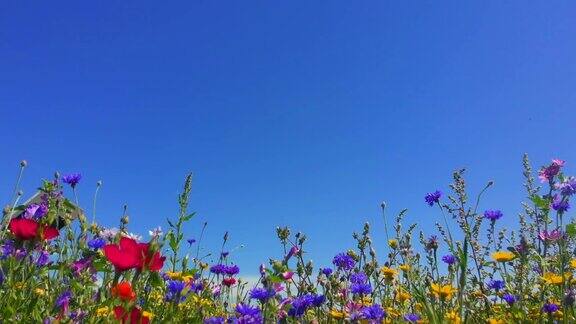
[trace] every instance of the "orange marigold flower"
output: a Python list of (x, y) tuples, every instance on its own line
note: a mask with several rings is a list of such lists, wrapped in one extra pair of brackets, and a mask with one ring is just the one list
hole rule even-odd
[(454, 294), (457, 290), (450, 284), (446, 285), (440, 285), (436, 283), (432, 283), (431, 286), (431, 290), (434, 296), (443, 300), (450, 299), (451, 299), (453, 292)]

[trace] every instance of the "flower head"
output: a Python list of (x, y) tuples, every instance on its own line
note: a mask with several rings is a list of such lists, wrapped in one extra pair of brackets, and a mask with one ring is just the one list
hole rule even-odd
[(516, 256), (514, 253), (507, 251), (497, 251), (492, 254), (492, 257), (495, 261), (500, 262), (507, 262), (512, 260), (516, 258)]
[(334, 271), (330, 268), (322, 268), (321, 272), (327, 277), (329, 277), (333, 272)]
[(518, 299), (518, 297), (514, 295), (510, 294), (506, 293), (508, 294), (504, 294), (502, 297), (508, 304), (508, 305), (512, 306)]
[(539, 240), (551, 242), (556, 241), (562, 237), (563, 235), (561, 230), (557, 229), (551, 231), (543, 230), (538, 233)]
[(257, 288), (253, 288), (250, 292), (250, 298), (252, 299), (256, 299), (263, 303), (264, 303), (269, 299), (273, 297), (276, 293), (273, 289), (262, 288), (256, 287)]
[(505, 282), (501, 280), (491, 280), (487, 283), (487, 287), (496, 291), (502, 290), (505, 286)]
[(337, 267), (340, 269), (345, 270), (350, 270), (354, 267), (356, 263), (354, 259), (349, 254), (345, 253), (340, 253), (334, 257), (332, 263)]
[(433, 295), (437, 298), (444, 300), (448, 300), (452, 298), (453, 293), (457, 291), (456, 290), (451, 284), (445, 285), (441, 285), (436, 283), (432, 283), (431, 286), (431, 291)]
[(553, 303), (547, 303), (543, 305), (542, 310), (547, 313), (549, 314), (554, 313), (559, 310), (559, 306), (557, 304)]
[(73, 188), (75, 188), (77, 184), (78, 184), (82, 177), (81, 174), (77, 173), (73, 173), (65, 175), (62, 178), (63, 182), (70, 185)]
[(558, 183), (555, 184), (555, 188), (560, 191), (561, 195), (564, 196), (570, 196), (576, 193), (576, 178), (572, 176), (565, 178), (562, 182)]
[(34, 203), (27, 206), (22, 216), (23, 218), (27, 219), (31, 219), (38, 220), (47, 214), (48, 210), (48, 206), (44, 203), (38, 204), (34, 204)]
[(548, 182), (552, 180), (559, 172), (562, 166), (564, 165), (565, 161), (557, 159), (553, 159), (551, 164), (547, 166), (540, 169), (538, 177), (543, 182)]
[(350, 289), (351, 289), (352, 294), (357, 295), (367, 295), (371, 293), (372, 292), (372, 288), (370, 284), (371, 283), (357, 282), (359, 283), (354, 283), (352, 284)]
[(503, 216), (502, 212), (499, 210), (486, 210), (484, 213), (484, 217), (489, 220), (493, 222), (494, 222), (499, 219)]
[(97, 250), (105, 246), (106, 245), (106, 241), (102, 238), (98, 237), (96, 237), (91, 240), (87, 242), (88, 247), (89, 247), (92, 249)]
[(425, 201), (429, 206), (433, 206), (435, 203), (439, 203), (439, 199), (440, 199), (442, 195), (441, 191), (437, 190), (436, 191), (431, 193), (427, 193), (425, 196)]
[(449, 265), (453, 265), (456, 261), (456, 257), (455, 256), (451, 254), (447, 254), (442, 257), (442, 261), (447, 264)]
[(404, 316), (404, 320), (408, 321), (406, 322), (414, 323), (418, 322), (421, 318), (419, 315), (415, 314), (407, 314)]
[(372, 304), (374, 305), (364, 307), (361, 311), (361, 315), (362, 319), (369, 320), (375, 323), (381, 323), (384, 319), (386, 317), (386, 313), (382, 307), (378, 304)]
[(131, 284), (126, 281), (124, 281), (119, 283), (111, 288), (111, 292), (112, 296), (118, 297), (120, 299), (124, 301), (130, 301), (135, 299), (136, 295), (132, 288)]
[(559, 213), (563, 213), (567, 211), (570, 207), (570, 206), (567, 199), (561, 196), (555, 195), (553, 200), (551, 204), (551, 207)]

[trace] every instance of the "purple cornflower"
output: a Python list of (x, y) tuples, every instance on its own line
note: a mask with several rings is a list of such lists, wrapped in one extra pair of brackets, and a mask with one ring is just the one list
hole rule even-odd
[(551, 207), (559, 213), (563, 213), (567, 211), (570, 207), (570, 206), (567, 200), (560, 196), (556, 195), (555, 195), (553, 200), (551, 204)]
[(33, 204), (35, 203), (28, 205), (25, 210), (22, 217), (27, 219), (31, 219), (38, 220), (47, 214), (48, 210), (48, 206), (44, 203), (38, 204)]
[(506, 293), (508, 294), (504, 294), (502, 297), (508, 304), (508, 305), (512, 306), (518, 299), (515, 295), (510, 294)]
[(372, 292), (372, 288), (370, 284), (368, 283), (355, 283), (351, 285), (351, 290), (352, 294), (357, 295), (367, 295), (371, 293)]
[(505, 286), (505, 282), (501, 280), (490, 280), (487, 284), (488, 287), (497, 291), (498, 291), (504, 288)]
[(75, 188), (77, 184), (78, 184), (82, 177), (81, 174), (77, 173), (73, 173), (65, 175), (62, 178), (63, 182), (68, 184), (73, 188)]
[(550, 314), (555, 312), (559, 310), (559, 306), (557, 304), (553, 303), (547, 303), (543, 305), (542, 310), (547, 313)]
[(227, 266), (222, 264), (216, 264), (210, 267), (210, 272), (211, 272), (217, 275), (224, 274)]
[(192, 238), (188, 239), (187, 240), (187, 241), (190, 246), (194, 243), (196, 242), (196, 240)]
[(415, 323), (421, 319), (421, 317), (419, 315), (415, 314), (406, 314), (404, 317), (404, 318), (407, 322), (414, 323)]
[(315, 295), (311, 294), (307, 294), (294, 298), (292, 301), (291, 306), (292, 306), (288, 312), (288, 315), (292, 317), (299, 317), (303, 315), (305, 313), (307, 309), (314, 305)]
[(356, 262), (355, 261), (351, 256), (345, 253), (340, 253), (334, 257), (332, 263), (340, 269), (345, 270), (350, 270), (354, 267)]
[(239, 324), (263, 323), (263, 318), (260, 309), (257, 307), (255, 307), (241, 303), (239, 303), (235, 309), (238, 314), (239, 315), (237, 319)]
[(257, 288), (253, 288), (250, 292), (250, 298), (252, 299), (256, 299), (263, 303), (264, 303), (275, 295), (275, 291), (273, 289), (269, 289), (256, 287)]
[(186, 285), (183, 281), (177, 280), (169, 280), (167, 283), (166, 288), (167, 286), (167, 291), (165, 299), (168, 301), (173, 301), (177, 303), (184, 300), (186, 297), (181, 294), (184, 289)]
[(88, 247), (89, 247), (92, 249), (97, 250), (103, 247), (106, 243), (106, 242), (103, 238), (97, 237), (96, 237), (91, 240), (87, 242)]
[(442, 195), (441, 191), (437, 190), (435, 192), (431, 193), (427, 193), (425, 196), (425, 201), (429, 206), (433, 206), (435, 203), (439, 203), (439, 199), (440, 199)]
[(332, 274), (333, 270), (330, 268), (324, 268), (320, 271), (327, 277), (328, 277)]
[(312, 305), (315, 307), (319, 307), (325, 302), (326, 298), (324, 295), (313, 295)]
[(224, 271), (225, 274), (232, 276), (238, 274), (240, 270), (238, 266), (236, 265), (232, 265), (230, 266), (225, 266)]
[(47, 265), (49, 262), (49, 258), (50, 254), (46, 251), (41, 251), (37, 260), (36, 263), (37, 266), (40, 267)]
[(6, 240), (0, 247), (0, 260), (4, 259), (10, 256), (15, 252), (14, 243), (12, 240)]
[(226, 258), (229, 254), (229, 252), (227, 251), (223, 251), (222, 253), (221, 251), (221, 256), (222, 258)]
[(557, 183), (555, 184), (555, 188), (559, 190), (562, 196), (570, 196), (576, 193), (576, 178), (572, 176), (571, 176), (561, 181), (563, 182)]
[(447, 264), (449, 265), (453, 265), (456, 261), (456, 257), (455, 256), (451, 254), (447, 254), (442, 257), (442, 261)]
[(65, 291), (57, 298), (56, 303), (56, 307), (59, 308), (67, 309), (71, 298), (72, 298), (72, 295), (70, 291)]
[(203, 323), (206, 324), (222, 324), (226, 323), (224, 318), (222, 317), (212, 317), (204, 319)]
[(366, 274), (361, 272), (357, 273), (355, 273), (350, 276), (350, 282), (353, 283), (363, 283), (367, 282), (368, 278)]
[(379, 304), (372, 304), (374, 305), (364, 307), (361, 311), (361, 316), (363, 319), (370, 320), (376, 323), (381, 323), (386, 316), (386, 313)]
[(499, 210), (487, 210), (484, 212), (484, 216), (487, 220), (488, 219), (493, 222), (494, 222), (499, 219), (503, 216), (503, 213)]

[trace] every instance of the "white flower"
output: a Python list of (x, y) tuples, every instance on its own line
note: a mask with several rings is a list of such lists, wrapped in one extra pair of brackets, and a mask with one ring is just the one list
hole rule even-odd
[(109, 240), (116, 236), (117, 235), (119, 230), (116, 228), (111, 228), (109, 229), (105, 229), (100, 232), (100, 236), (105, 239), (108, 240)]
[(160, 226), (156, 228), (153, 228), (155, 229), (149, 231), (149, 235), (154, 238), (156, 238), (162, 235), (163, 233), (163, 232)]
[(134, 233), (125, 233), (127, 232), (123, 233), (123, 236), (126, 237), (130, 238), (136, 241), (140, 241), (142, 238), (143, 237), (139, 235)]

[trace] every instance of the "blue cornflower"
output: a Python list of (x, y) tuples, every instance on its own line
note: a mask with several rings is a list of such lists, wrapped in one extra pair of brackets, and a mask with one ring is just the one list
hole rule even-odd
[(455, 256), (451, 254), (447, 254), (442, 257), (442, 261), (447, 264), (449, 265), (453, 265), (456, 261), (456, 257)]
[(73, 173), (65, 175), (62, 178), (63, 182), (68, 184), (73, 188), (75, 188), (77, 184), (78, 184), (82, 177), (81, 174), (77, 173)]
[(49, 258), (50, 254), (46, 251), (41, 251), (36, 262), (36, 265), (40, 267), (47, 265), (49, 262)]
[(263, 303), (264, 303), (275, 295), (275, 291), (271, 289), (262, 288), (256, 287), (257, 288), (253, 288), (250, 292), (250, 298), (252, 299), (256, 299)]
[(442, 195), (441, 191), (437, 190), (435, 192), (431, 193), (427, 193), (425, 196), (425, 201), (429, 206), (433, 206), (434, 204), (439, 202), (439, 200)]
[(497, 291), (498, 291), (504, 288), (505, 286), (505, 282), (501, 280), (492, 280), (487, 283), (487, 285), (488, 287)]
[(368, 283), (355, 283), (351, 285), (351, 292), (356, 295), (360, 294), (361, 295), (367, 295), (371, 293), (372, 292), (372, 288), (370, 284)]
[(218, 275), (223, 274), (225, 273), (226, 269), (227, 266), (222, 264), (216, 264), (210, 267), (210, 272), (211, 272)]
[(415, 323), (421, 319), (421, 317), (419, 315), (415, 314), (406, 314), (404, 317), (405, 320), (411, 323)]
[(484, 217), (489, 220), (493, 222), (494, 222), (499, 219), (503, 216), (503, 213), (499, 210), (486, 210), (484, 213)]
[(14, 242), (11, 240), (6, 240), (0, 247), (0, 260), (4, 259), (12, 255), (15, 251)]
[(551, 205), (551, 207), (559, 213), (563, 213), (567, 211), (570, 207), (570, 206), (567, 199), (564, 199), (564, 198), (557, 195), (555, 195)]
[(191, 239), (187, 239), (188, 244), (191, 245), (196, 242), (196, 240), (192, 238)]
[(506, 293), (508, 294), (505, 294), (501, 297), (511, 306), (519, 299), (514, 295), (513, 295)]
[(92, 249), (97, 250), (103, 247), (106, 243), (106, 242), (103, 238), (97, 237), (96, 237), (91, 240), (87, 242), (88, 247), (89, 247)]
[(368, 279), (367, 275), (365, 273), (359, 272), (360, 273), (355, 273), (351, 275), (349, 280), (350, 280), (351, 283), (365, 283)]
[(570, 196), (576, 193), (576, 178), (572, 176), (565, 179), (562, 182), (555, 185), (556, 189), (559, 189), (562, 196)]
[(203, 323), (206, 324), (223, 324), (225, 323), (225, 319), (222, 317), (212, 317), (204, 319)]
[(57, 298), (56, 303), (56, 307), (59, 308), (67, 308), (72, 297), (72, 295), (70, 291), (65, 291)]
[(555, 312), (559, 310), (559, 306), (557, 304), (553, 303), (547, 303), (543, 305), (542, 310), (547, 313), (550, 314)]
[(237, 318), (239, 324), (263, 323), (263, 319), (262, 314), (259, 308), (241, 303), (236, 306), (235, 309), (239, 316)]
[(167, 289), (166, 298), (164, 298), (168, 301), (173, 301), (177, 303), (181, 301), (185, 300), (186, 296), (182, 296), (182, 294), (181, 294), (185, 287), (185, 283), (183, 281), (177, 280), (169, 280), (167, 283)]
[(295, 298), (292, 302), (291, 305), (292, 306), (288, 312), (288, 315), (292, 317), (299, 317), (303, 315), (309, 307), (310, 308), (314, 303), (315, 295), (311, 294), (307, 294)]
[(361, 310), (361, 317), (364, 319), (374, 321), (377, 323), (381, 323), (386, 316), (386, 313), (379, 304), (373, 304), (373, 305), (365, 307)]
[(315, 307), (319, 307), (325, 302), (326, 298), (324, 295), (313, 295), (312, 305)]
[(238, 266), (236, 265), (232, 265), (230, 266), (225, 266), (224, 271), (225, 274), (232, 276), (238, 274), (240, 270)]
[(30, 219), (38, 220), (47, 214), (48, 210), (48, 206), (44, 203), (38, 204), (33, 203), (29, 205), (28, 205), (25, 210), (22, 216), (23, 218)]
[(323, 268), (321, 271), (324, 275), (328, 277), (332, 274), (333, 270), (330, 268)]
[(351, 256), (345, 253), (340, 253), (334, 257), (332, 263), (340, 269), (345, 270), (350, 270), (354, 267), (356, 262), (355, 261)]

